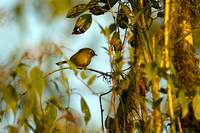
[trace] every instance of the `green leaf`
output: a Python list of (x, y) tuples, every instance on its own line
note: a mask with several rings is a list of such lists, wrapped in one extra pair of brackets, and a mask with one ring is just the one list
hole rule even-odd
[(144, 69), (145, 74), (146, 74), (148, 82), (149, 81), (151, 81), (153, 77), (155, 77), (158, 73), (158, 67), (156, 63), (154, 62), (152, 63), (146, 64), (145, 68)]
[(67, 60), (68, 66), (69, 64), (70, 70), (71, 68), (76, 76), (78, 73), (77, 67), (71, 60)]
[(199, 94), (195, 94), (197, 95), (193, 98), (192, 105), (193, 109), (195, 118), (198, 120), (200, 120), (200, 103), (199, 105), (200, 101), (200, 95)]
[(49, 103), (46, 107), (45, 110), (45, 117), (50, 124), (54, 123), (53, 122), (56, 118), (57, 114), (57, 110), (56, 106), (53, 105)]
[(88, 6), (85, 4), (82, 4), (78, 5), (74, 7), (69, 10), (66, 16), (68, 18), (74, 18), (78, 16), (87, 10), (88, 10)]
[(94, 76), (91, 76), (89, 80), (87, 81), (87, 85), (90, 86), (93, 84), (96, 79), (96, 75), (92, 75)]
[(84, 119), (86, 123), (86, 126), (91, 117), (91, 114), (88, 106), (86, 102), (82, 96), (81, 99), (81, 108), (82, 112), (86, 115), (84, 115)]
[(21, 99), (20, 105), (22, 106), (22, 115), (20, 116), (21, 118), (19, 119), (23, 120), (26, 119), (31, 115), (34, 104), (35, 96), (35, 91), (34, 90), (31, 90), (27, 91), (27, 92)]
[(101, 26), (98, 22), (98, 26), (99, 26), (101, 30), (101, 34), (102, 32), (107, 39), (108, 39), (111, 33), (110, 28), (111, 27), (107, 27), (103, 28), (103, 26)]
[(11, 108), (14, 114), (16, 113), (18, 98), (18, 96), (16, 90), (13, 86), (9, 85), (7, 86), (5, 86), (2, 88), (0, 90), (3, 94), (3, 97), (8, 106)]
[(82, 71), (81, 73), (81, 77), (83, 80), (87, 78), (88, 77), (85, 71)]
[(29, 76), (31, 83), (32, 87), (37, 90), (38, 93), (41, 98), (43, 91), (43, 90), (45, 87), (45, 80), (43, 71), (40, 70), (39, 67), (36, 67), (32, 68), (32, 69), (29, 74)]
[(74, 28), (72, 34), (81, 34), (85, 32), (87, 30), (88, 30), (91, 25), (92, 21), (92, 15), (90, 14), (85, 14), (81, 16), (77, 19), (77, 20)]

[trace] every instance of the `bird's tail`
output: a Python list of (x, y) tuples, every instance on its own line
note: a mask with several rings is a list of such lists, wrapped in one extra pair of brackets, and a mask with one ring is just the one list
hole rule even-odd
[(66, 61), (59, 61), (61, 62), (57, 62), (56, 65), (59, 65), (57, 66), (64, 64), (68, 62)]

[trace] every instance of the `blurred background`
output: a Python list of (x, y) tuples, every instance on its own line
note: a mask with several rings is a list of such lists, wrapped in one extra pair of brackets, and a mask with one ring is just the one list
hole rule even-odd
[[(65, 17), (68, 10), (75, 5), (88, 2), (88, 0), (0, 0), (0, 63), (4, 68), (9, 67), (9, 65), (17, 62), (11, 62), (13, 58), (21, 59), (23, 57), (28, 57), (26, 64), (33, 66), (39, 64), (34, 60), (40, 58), (41, 54), (46, 51), (50, 52), (45, 57), (40, 60), (41, 65), (46, 73), (59, 68), (54, 64), (61, 60), (68, 58), (81, 48), (88, 47), (94, 49), (98, 56), (93, 59), (89, 67), (101, 71), (106, 72), (110, 72), (110, 65), (108, 56), (106, 52), (102, 47), (107, 47), (106, 39), (101, 33), (98, 23), (103, 26), (107, 26), (112, 23), (111, 15), (109, 14), (102, 15), (97, 17), (93, 16), (93, 21), (90, 29), (83, 34), (79, 35), (71, 35), (74, 25), (76, 19), (68, 19)], [(97, 131), (101, 130), (101, 126), (99, 98), (99, 94), (105, 92), (110, 89), (108, 84), (101, 77), (97, 79), (91, 87), (92, 91), (87, 88), (70, 70), (66, 70), (67, 79), (69, 88), (75, 93), (70, 96), (70, 103), (65, 105), (72, 108), (80, 114), (82, 114), (80, 104), (80, 99), (82, 95), (85, 98), (91, 112), (92, 117), (87, 126), (87, 129)], [(104, 97), (103, 103), (104, 113), (104, 121), (108, 111), (109, 101), (111, 94), (109, 94)], [(2, 131), (6, 125), (13, 124), (13, 117), (7, 117), (1, 126)], [(50, 75), (49, 80), (59, 78), (59, 73)], [(96, 73), (90, 72), (86, 72), (87, 75), (93, 75)], [(45, 101), (48, 97), (48, 93), (46, 93), (47, 97), (42, 100)], [(64, 91), (62, 87), (60, 91)]]

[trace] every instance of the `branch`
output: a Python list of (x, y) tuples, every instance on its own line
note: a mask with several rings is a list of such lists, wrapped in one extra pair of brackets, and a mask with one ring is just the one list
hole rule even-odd
[[(112, 73), (110, 72), (104, 72), (90, 68), (77, 67), (79, 68), (76, 68), (81, 70), (82, 69), (88, 70), (94, 72), (95, 72), (104, 76), (106, 76), (112, 78), (112, 74), (111, 76)], [(48, 73), (45, 75), (44, 74), (44, 78), (46, 78), (50, 75), (54, 73), (59, 72), (59, 71), (67, 69), (71, 69), (71, 67), (63, 67), (65, 68), (60, 68), (52, 71)], [(131, 66), (127, 68), (123, 70), (121, 71), (123, 72), (129, 70), (132, 66)]]
[(32, 125), (27, 122), (29, 121), (26, 121), (26, 125), (35, 133), (36, 133), (36, 129), (34, 129)]
[[(79, 70), (83, 69), (95, 72), (100, 74), (104, 76), (110, 77), (111, 79), (112, 76), (110, 74), (97, 70), (91, 68), (87, 68), (79, 67), (76, 69), (81, 69)], [(52, 71), (52, 72), (47, 73), (44, 77), (45, 78), (54, 73), (59, 71), (67, 69), (71, 69), (71, 67), (63, 67), (65, 68), (60, 68)]]
[(103, 110), (104, 112), (102, 105), (102, 101), (101, 97), (113, 91), (112, 90), (112, 89), (104, 93), (100, 94), (99, 98), (100, 104), (101, 116), (101, 120), (102, 132), (104, 133), (104, 128), (103, 115)]

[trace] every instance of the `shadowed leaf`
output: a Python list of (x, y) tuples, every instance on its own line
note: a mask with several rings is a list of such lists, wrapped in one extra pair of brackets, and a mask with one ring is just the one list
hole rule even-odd
[(69, 10), (66, 16), (68, 18), (74, 18), (78, 16), (87, 10), (88, 8), (86, 4), (81, 4), (79, 5), (78, 5), (74, 7)]

